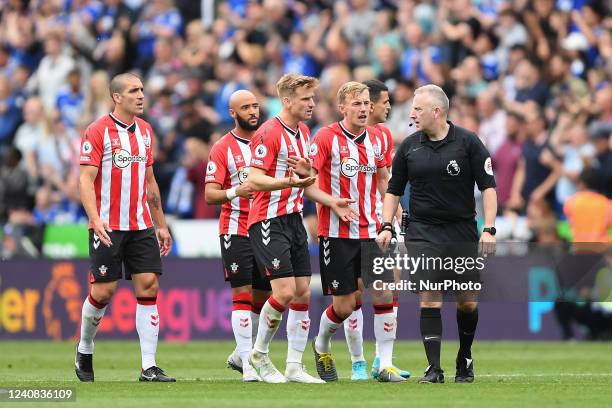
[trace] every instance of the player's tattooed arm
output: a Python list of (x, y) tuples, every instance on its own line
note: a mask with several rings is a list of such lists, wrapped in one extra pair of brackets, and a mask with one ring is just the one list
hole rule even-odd
[(167, 256), (171, 250), (173, 241), (166, 222), (162, 207), (159, 188), (154, 176), (152, 167), (150, 166), (146, 169), (147, 201), (150, 207), (151, 215), (156, 228), (155, 233), (159, 244), (161, 256)]
[(145, 176), (147, 185), (147, 201), (150, 207), (152, 219), (155, 224), (157, 228), (167, 228), (167, 226), (164, 215), (161, 202), (159, 188), (154, 176), (152, 167), (148, 166), (146, 172)]

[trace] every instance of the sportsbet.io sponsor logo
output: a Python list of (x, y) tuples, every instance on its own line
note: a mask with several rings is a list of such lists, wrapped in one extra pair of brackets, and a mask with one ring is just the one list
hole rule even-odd
[(127, 150), (123, 149), (117, 149), (113, 155), (113, 162), (116, 167), (120, 168), (124, 168), (133, 163), (147, 163), (147, 156), (145, 155), (139, 156), (141, 155), (131, 155)]
[(340, 168), (343, 175), (347, 177), (354, 177), (358, 172), (369, 173), (376, 173), (376, 167), (368, 165), (360, 164), (354, 159), (349, 157), (344, 159), (343, 160)]

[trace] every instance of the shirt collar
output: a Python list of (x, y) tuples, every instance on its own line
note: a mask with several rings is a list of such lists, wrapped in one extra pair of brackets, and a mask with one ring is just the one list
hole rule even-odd
[(284, 122), (279, 118), (281, 117), (277, 116), (275, 117), (285, 130), (289, 132), (294, 137), (299, 139), (300, 135), (299, 123), (297, 129), (298, 130), (294, 130), (290, 127)]
[(446, 137), (440, 141), (439, 140), (440, 143), (435, 142), (430, 140), (421, 130), (420, 134), (420, 143), (423, 144), (438, 145), (442, 145), (455, 140), (456, 138), (456, 128), (454, 124), (450, 121), (446, 121), (449, 125), (449, 129)]
[(109, 115), (114, 122), (122, 128), (127, 130), (129, 132), (134, 132), (136, 127), (136, 123), (135, 121), (131, 124), (126, 124), (114, 116), (113, 113), (109, 113)]
[(341, 121), (338, 123), (341, 130), (344, 135), (355, 142), (356, 143), (362, 143), (364, 140), (367, 134), (367, 127), (364, 128), (363, 132), (358, 135), (355, 135), (345, 128)]
[(231, 129), (230, 133), (235, 139), (243, 143), (248, 144), (250, 143), (250, 140), (243, 138), (239, 136), (232, 130)]

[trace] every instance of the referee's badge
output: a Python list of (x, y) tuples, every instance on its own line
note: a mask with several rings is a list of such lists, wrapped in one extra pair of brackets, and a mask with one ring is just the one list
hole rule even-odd
[(450, 160), (446, 168), (447, 171), (449, 175), (454, 176), (455, 176), (459, 175), (460, 171), (460, 168), (456, 160)]
[(490, 157), (489, 157), (485, 160), (484, 167), (485, 173), (491, 176), (493, 176), (494, 175), (492, 166), (492, 162)]

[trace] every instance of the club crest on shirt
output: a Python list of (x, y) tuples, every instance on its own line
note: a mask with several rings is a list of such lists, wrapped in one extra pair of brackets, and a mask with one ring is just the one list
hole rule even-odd
[(455, 176), (459, 175), (460, 171), (460, 168), (456, 160), (450, 160), (446, 168), (447, 171), (449, 175), (454, 176)]
[(151, 144), (151, 141), (150, 136), (147, 131), (147, 133), (142, 134), (143, 143), (147, 149), (148, 148), (149, 148)]
[(259, 144), (255, 149), (255, 157), (260, 158), (260, 159), (265, 157), (266, 156), (268, 151), (266, 146), (262, 144)]

